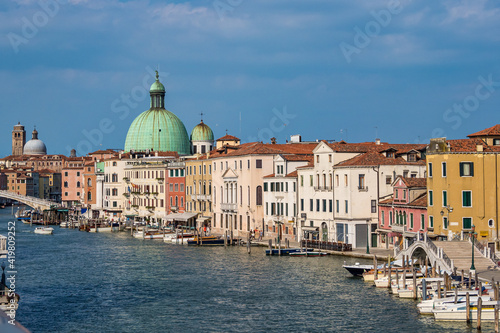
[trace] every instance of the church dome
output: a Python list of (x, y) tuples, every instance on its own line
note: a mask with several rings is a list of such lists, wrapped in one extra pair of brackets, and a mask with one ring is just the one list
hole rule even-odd
[(44, 142), (38, 139), (38, 133), (35, 129), (32, 133), (32, 139), (27, 142), (24, 146), (23, 154), (28, 155), (45, 155), (47, 154), (47, 150), (45, 145)]
[(181, 120), (173, 113), (164, 108), (164, 102), (165, 90), (163, 85), (159, 81), (158, 72), (156, 80), (151, 87), (150, 93), (151, 97), (151, 108), (138, 116), (132, 123), (128, 131), (125, 143), (125, 151), (144, 151), (148, 150), (153, 151), (174, 151), (181, 155), (190, 155), (190, 141), (185, 127)]
[(194, 127), (191, 133), (191, 141), (214, 141), (214, 136), (213, 132), (210, 127), (203, 122), (203, 119), (199, 124)]

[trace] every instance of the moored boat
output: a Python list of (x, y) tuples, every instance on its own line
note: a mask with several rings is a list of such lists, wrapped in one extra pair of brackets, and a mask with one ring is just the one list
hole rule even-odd
[(342, 267), (344, 268), (350, 273), (354, 276), (361, 276), (364, 274), (362, 273), (368, 272), (371, 270), (373, 270), (374, 265), (362, 265), (358, 262), (357, 262), (353, 265), (345, 265), (345, 263)]
[(289, 254), (290, 256), (295, 257), (316, 257), (325, 256), (329, 254), (325, 252), (319, 252), (313, 251), (309, 252), (305, 251), (303, 252), (293, 252)]
[(52, 227), (37, 227), (34, 229), (34, 233), (39, 234), (52, 234), (54, 230)]

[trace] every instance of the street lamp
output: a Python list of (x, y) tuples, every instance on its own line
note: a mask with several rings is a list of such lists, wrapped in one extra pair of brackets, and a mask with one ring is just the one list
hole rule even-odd
[(472, 225), (471, 233), (472, 251), (472, 260), (471, 264), (470, 271), (475, 271), (474, 260), (474, 238), (475, 231), (474, 233), (475, 227), (476, 226)]

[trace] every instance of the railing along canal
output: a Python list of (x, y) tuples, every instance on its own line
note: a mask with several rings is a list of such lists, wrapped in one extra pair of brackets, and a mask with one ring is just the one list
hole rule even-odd
[(301, 242), (301, 246), (307, 248), (311, 248), (309, 247), (316, 248), (322, 250), (343, 251), (352, 251), (352, 244), (351, 244), (332, 242), (313, 240), (302, 240)]

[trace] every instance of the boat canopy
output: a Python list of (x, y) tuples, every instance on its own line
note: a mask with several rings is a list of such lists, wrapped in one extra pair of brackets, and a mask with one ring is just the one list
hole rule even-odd
[(192, 218), (197, 216), (199, 214), (197, 213), (190, 213), (187, 212), (183, 213), (177, 213), (166, 215), (167, 222), (168, 221), (180, 221), (185, 222)]

